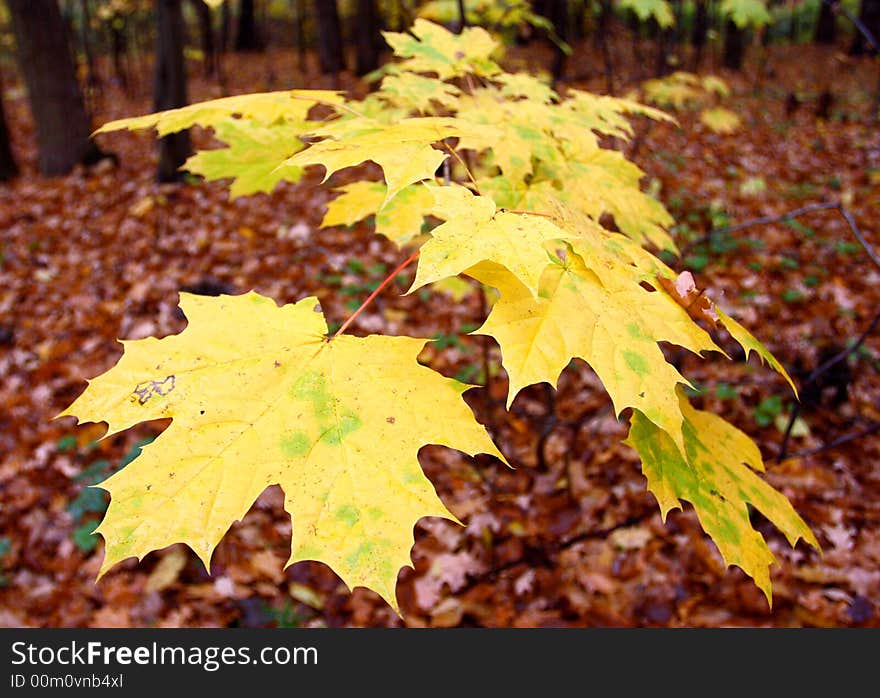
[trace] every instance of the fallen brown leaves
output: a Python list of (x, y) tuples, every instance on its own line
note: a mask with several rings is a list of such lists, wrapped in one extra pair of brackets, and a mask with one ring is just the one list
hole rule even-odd
[[(435, 447), (422, 449), (422, 464), (448, 506), (466, 526), (426, 518), (417, 527), (413, 569), (401, 572), (399, 590), (404, 622), (371, 591), (348, 592), (328, 567), (304, 562), (282, 572), (291, 529), (277, 487), (268, 489), (219, 545), (210, 577), (187, 548), (178, 546), (124, 563), (94, 584), (101, 552), (80, 529), (101, 514), (70, 510), (86, 483), (77, 476), (103, 458), (114, 468), (138, 440), (159, 432), (161, 424), (145, 425), (96, 444), (101, 429), (50, 420), (83, 389), (84, 380), (107, 369), (122, 352), (116, 341), (182, 330), (177, 291), (187, 288), (206, 293), (257, 291), (287, 303), (310, 293), (320, 296), (327, 319), (340, 324), (401, 256), (363, 224), (347, 229), (317, 230), (328, 195), (313, 176), (296, 186), (282, 184), (274, 193), (229, 202), (222, 185), (160, 186), (153, 183), (154, 156), (151, 136), (118, 134), (105, 142), (121, 159), (59, 179), (39, 180), (33, 172), (30, 123), (22, 100), (6, 100), (24, 177), (0, 188), (0, 535), (10, 549), (0, 557), (0, 626), (214, 626), (245, 625), (581, 626), (880, 625), (880, 446), (876, 437), (800, 459), (769, 464), (768, 480), (787, 494), (821, 539), (825, 556), (789, 546), (755, 515), (781, 564), (775, 570), (772, 612), (755, 586), (738, 570), (727, 570), (690, 511), (673, 512), (663, 524), (632, 452), (620, 445), (626, 428), (614, 419), (599, 380), (580, 363), (564, 372), (555, 397), (537, 385), (522, 392), (509, 413), (502, 409), (506, 386), (496, 347), (489, 347), (490, 387), (467, 396), (517, 469)], [(786, 118), (783, 95), (799, 80), (807, 91), (812, 67), (837, 58), (818, 49), (807, 61), (775, 48), (768, 65), (778, 73), (759, 82), (728, 74), (745, 127), (739, 136), (717, 136), (681, 114), (682, 130), (659, 125), (641, 134), (638, 161), (656, 180), (679, 225), (675, 233), (682, 244), (721, 223), (783, 212), (806, 201), (848, 198), (865, 235), (878, 246), (878, 224), (867, 216), (879, 203), (880, 135), (860, 111), (857, 64), (842, 82), (839, 119), (819, 122), (805, 107)], [(819, 363), (824, 350), (858, 334), (879, 303), (879, 272), (852, 246), (844, 221), (818, 213), (797, 225), (770, 225), (694, 250), (688, 259), (709, 296), (737, 315), (801, 378)], [(446, 374), (474, 381), (484, 367), (484, 338), (455, 335), (480, 322), (483, 303), (476, 292), (455, 303), (444, 293), (401, 295), (390, 288), (356, 320), (352, 331), (440, 336), (423, 359)], [(772, 458), (781, 435), (776, 422), (757, 418), (769, 398), (780, 395), (782, 413), (791, 399), (780, 380), (763, 368), (674, 354), (685, 375), (705, 389), (698, 401), (749, 431)], [(871, 338), (857, 357), (839, 402), (829, 386), (801, 409), (809, 429), (797, 446), (816, 447), (879, 416), (878, 339)], [(289, 86), (277, 76), (294, 73), (291, 55), (226, 59), (237, 91)], [(108, 91), (96, 100), (98, 122), (145, 111), (149, 104)], [(571, 65), (572, 75), (590, 66), (587, 45)], [(217, 96), (212, 87), (196, 80), (194, 98)], [(765, 188), (744, 181), (761, 177)]]

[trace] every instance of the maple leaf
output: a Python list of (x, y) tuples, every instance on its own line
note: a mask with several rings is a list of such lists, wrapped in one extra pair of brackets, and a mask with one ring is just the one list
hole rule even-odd
[(383, 235), (399, 246), (407, 244), (420, 235), (424, 219), (431, 211), (434, 205), (434, 197), (428, 188), (420, 184), (410, 185), (399, 191), (395, 197), (385, 204), (387, 197), (387, 187), (383, 182), (365, 181), (357, 181), (335, 190), (341, 194), (329, 203), (321, 226), (350, 225), (371, 215), (375, 215), (375, 232)]
[(280, 484), (294, 526), (289, 564), (308, 559), (327, 562), (351, 588), (361, 585), (373, 589), (396, 609), (394, 589), (399, 568), (409, 564), (414, 524), (423, 516), (455, 517), (446, 509), (418, 464), (417, 453), (424, 444), (442, 444), (472, 454), (483, 452), (503, 458), (460, 396), (470, 387), (436, 373), (415, 360), (427, 340), (404, 337), (326, 337), (327, 327), (315, 297), (279, 308), (272, 300), (252, 292), (241, 296), (206, 297), (181, 293), (180, 304), (190, 323), (182, 334), (124, 342), (124, 353), (115, 367), (91, 381), (85, 392), (61, 415), (75, 415), (82, 421), (107, 421), (110, 435), (147, 420), (172, 417), (171, 425), (131, 464), (98, 485), (112, 495), (109, 509), (97, 530), (107, 541), (101, 575), (121, 560), (180, 542), (190, 545), (208, 568), (214, 548), (233, 522), (242, 518), (266, 486)]
[(708, 92), (713, 93), (723, 98), (730, 96), (730, 89), (726, 82), (718, 76), (712, 75), (707, 75), (702, 77), (701, 82), (702, 88)]
[(432, 101), (436, 102), (442, 106), (451, 109), (457, 106), (461, 91), (455, 86), (438, 79), (407, 72), (388, 74), (382, 81), (379, 95), (394, 106), (403, 107), (409, 110), (424, 112), (428, 110)]
[(631, 124), (625, 116), (630, 115), (644, 116), (655, 120), (676, 123), (675, 119), (664, 111), (627, 99), (595, 94), (571, 88), (567, 93), (567, 97), (564, 106), (574, 112), (583, 119), (587, 127), (599, 133), (624, 139), (628, 139), (633, 133)]
[(757, 28), (770, 23), (773, 20), (763, 0), (723, 0), (720, 7), (720, 10), (723, 16), (729, 16), (732, 21), (741, 29), (751, 26)]
[(650, 243), (660, 248), (675, 252), (677, 248), (666, 230), (675, 220), (658, 200), (639, 190), (639, 181), (644, 175), (643, 171), (617, 151), (598, 150), (590, 157), (568, 163), (558, 171), (556, 179), (565, 182), (565, 189), (553, 192), (566, 204), (582, 211), (598, 222), (603, 213), (611, 214), (619, 230), (641, 244)]
[(668, 76), (645, 81), (641, 86), (647, 100), (659, 105), (681, 110), (700, 103), (704, 98), (701, 81), (695, 74), (679, 71)]
[(270, 193), (281, 180), (297, 182), (303, 173), (302, 168), (278, 168), (286, 159), (304, 147), (303, 142), (285, 128), (259, 126), (233, 120), (214, 124), (216, 138), (229, 144), (229, 147), (199, 151), (186, 161), (183, 168), (208, 180), (232, 179), (229, 195), (230, 199), (259, 192)]
[(310, 110), (318, 104), (339, 105), (345, 100), (338, 92), (323, 90), (291, 90), (233, 96), (198, 103), (179, 108), (137, 117), (116, 120), (105, 124), (94, 133), (98, 134), (122, 129), (133, 130), (155, 128), (160, 137), (195, 126), (211, 127), (235, 119), (246, 119), (266, 126), (281, 120), (304, 123)]
[(769, 350), (743, 326), (727, 314), (716, 305), (715, 310), (721, 322), (731, 335), (742, 347), (745, 351), (747, 361), (751, 352), (755, 352), (762, 360), (767, 363), (788, 382), (797, 397), (797, 389), (793, 381), (783, 366)]
[(502, 96), (509, 98), (523, 98), (537, 103), (550, 104), (560, 97), (550, 85), (551, 80), (546, 80), (534, 75), (525, 72), (509, 73), (505, 72), (492, 79), (501, 84), (500, 92)]
[(315, 130), (314, 134), (325, 138), (288, 159), (282, 167), (301, 167), (309, 165), (321, 165), (325, 167), (325, 182), (335, 171), (371, 160), (382, 168), (387, 186), (385, 204), (407, 185), (433, 178), (436, 171), (448, 155), (430, 145), (451, 137), (459, 137), (465, 134), (483, 134), (488, 127), (469, 124), (459, 119), (440, 117), (413, 117), (391, 124), (383, 124), (370, 119), (356, 118), (341, 120)]
[(501, 347), (503, 365), (509, 377), (508, 407), (522, 387), (540, 382), (556, 383), (556, 379), (572, 358), (582, 358), (593, 368), (611, 398), (618, 416), (626, 407), (638, 408), (683, 448), (681, 432), (682, 419), (675, 393), (677, 384), (689, 384), (674, 367), (667, 363), (657, 342), (668, 341), (698, 353), (718, 349), (709, 335), (692, 321), (683, 309), (666, 294), (649, 291), (640, 285), (638, 275), (627, 278), (623, 263), (600, 278), (584, 260), (597, 258), (579, 239), (571, 242), (565, 262), (548, 265), (542, 278), (540, 296), (535, 298), (505, 270), (482, 264), (467, 272), (483, 283), (498, 289), (501, 294), (485, 323), (474, 334), (493, 336)]
[(671, 438), (636, 409), (633, 413), (627, 443), (639, 453), (649, 488), (657, 498), (664, 520), (669, 510), (681, 507), (680, 499), (692, 503), (703, 528), (716, 544), (726, 564), (740, 566), (765, 594), (768, 602), (772, 602), (769, 566), (776, 561), (763, 537), (751, 527), (749, 505), (754, 506), (783, 532), (793, 547), (800, 537), (818, 550), (819, 546), (814, 535), (783, 494), (774, 489), (752, 471), (765, 471), (759, 448), (747, 435), (714, 414), (694, 409), (683, 396), (679, 395), (685, 441), (684, 454), (673, 442)]
[(501, 73), (500, 67), (491, 59), (491, 54), (498, 48), (498, 44), (485, 29), (478, 27), (467, 27), (459, 34), (455, 34), (441, 26), (425, 19), (417, 18), (408, 33), (382, 32), (383, 36), (397, 57), (404, 59), (397, 64), (398, 69), (418, 73), (434, 73), (442, 80), (473, 74), (486, 77)]
[(733, 133), (738, 130), (741, 124), (741, 119), (737, 114), (723, 107), (716, 107), (703, 110), (700, 115), (700, 121), (715, 133), (724, 134), (728, 134)]
[(652, 17), (660, 27), (665, 28), (672, 27), (675, 23), (675, 17), (671, 7), (666, 0), (619, 0), (618, 5), (621, 9), (631, 9), (643, 23)]
[(545, 244), (576, 236), (558, 227), (546, 217), (497, 210), (494, 202), (488, 197), (476, 196), (460, 185), (432, 188), (435, 199), (434, 214), (445, 222), (431, 231), (431, 237), (421, 248), (416, 276), (408, 292), (412, 292), (425, 285), (458, 274), (483, 261), (494, 262), (508, 269), (533, 295), (537, 295), (539, 281), (549, 259)]

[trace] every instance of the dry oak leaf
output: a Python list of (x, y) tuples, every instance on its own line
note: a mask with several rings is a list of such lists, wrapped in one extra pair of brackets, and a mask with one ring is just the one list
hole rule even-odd
[(82, 421), (107, 421), (111, 435), (144, 421), (171, 417), (171, 425), (130, 465), (98, 485), (112, 495), (107, 514), (97, 530), (106, 540), (101, 575), (121, 560), (180, 542), (190, 545), (208, 568), (213, 550), (234, 521), (242, 519), (256, 498), (271, 484), (281, 485), (293, 527), (289, 565), (301, 560), (319, 560), (329, 565), (349, 587), (364, 586), (376, 591), (396, 610), (395, 585), (400, 568), (409, 564), (415, 523), (424, 515), (454, 519), (420, 468), (417, 453), (424, 444), (444, 445), (472, 454), (483, 452), (504, 459), (460, 396), (469, 386), (444, 377), (416, 361), (426, 339), (378, 336), (326, 338), (327, 327), (315, 297), (279, 307), (270, 299), (252, 292), (239, 296), (206, 297), (181, 293), (181, 304), (189, 326), (178, 335), (127, 342), (118, 364), (90, 382), (86, 391), (61, 415), (75, 415)]

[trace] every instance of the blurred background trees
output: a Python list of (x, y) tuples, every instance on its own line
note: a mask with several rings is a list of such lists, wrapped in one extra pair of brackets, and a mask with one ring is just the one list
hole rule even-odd
[[(108, 85), (132, 95), (152, 94), (155, 108), (173, 108), (187, 103), (187, 75), (199, 74), (216, 86), (217, 96), (227, 93), (222, 60), (230, 51), (243, 54), (257, 51), (296, 52), (295, 73), (272, 70), (265, 88), (302, 87), (323, 75), (326, 87), (337, 87), (340, 73), (367, 76), (381, 66), (384, 47), (380, 32), (385, 29), (399, 31), (419, 15), (457, 29), (465, 25), (482, 25), (512, 43), (536, 42), (549, 48), (549, 54), (536, 53), (536, 67), (549, 73), (554, 80), (589, 77), (567, 75), (568, 56), (585, 44), (597, 47), (601, 60), (595, 67), (608, 93), (628, 83), (687, 69), (693, 71), (742, 70), (749, 60), (757, 67), (765, 66), (767, 47), (777, 44), (824, 43), (856, 56), (874, 52), (880, 31), (880, 0), (786, 0), (533, 0), (255, 0), (0, 0), (0, 30), (3, 71), (14, 71), (26, 88), (39, 148), (39, 171), (46, 176), (63, 175), (79, 163), (92, 164), (103, 156), (89, 138), (95, 104), (107, 98)], [(190, 154), (187, 134), (161, 140), (158, 177), (162, 182), (177, 178), (177, 167)], [(0, 180), (15, 176), (18, 170), (0, 104)], [(620, 74), (624, 50), (637, 57), (631, 74)], [(816, 90), (827, 90), (828, 76), (817, 77)]]

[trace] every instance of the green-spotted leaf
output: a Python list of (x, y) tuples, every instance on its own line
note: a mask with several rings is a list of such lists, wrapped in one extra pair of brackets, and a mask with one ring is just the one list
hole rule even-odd
[(775, 558), (764, 539), (751, 525), (749, 506), (756, 508), (783, 532), (792, 546), (801, 538), (818, 549), (817, 539), (783, 494), (774, 489), (754, 472), (765, 470), (759, 449), (747, 435), (714, 414), (695, 409), (680, 395), (686, 455), (676, 446), (671, 438), (636, 409), (633, 413), (630, 432), (626, 442), (639, 453), (649, 488), (657, 498), (664, 518), (670, 509), (680, 507), (682, 499), (692, 504), (703, 528), (717, 545), (726, 564), (742, 567), (771, 601), (769, 569)]
[(184, 169), (204, 177), (208, 180), (231, 179), (230, 198), (262, 192), (270, 193), (281, 180), (298, 181), (302, 173), (302, 168), (280, 168), (281, 164), (289, 157), (303, 148), (303, 143), (286, 129), (248, 124), (233, 120), (219, 123), (214, 126), (217, 138), (228, 144), (227, 148), (202, 150), (190, 157), (184, 165)]
[(178, 335), (127, 342), (119, 364), (91, 381), (85, 392), (63, 413), (90, 422), (107, 421), (110, 435), (147, 420), (172, 417), (171, 425), (131, 464), (99, 485), (112, 495), (108, 511), (97, 531), (106, 539), (102, 574), (126, 557), (138, 557), (180, 541), (189, 545), (209, 568), (213, 550), (234, 521), (241, 520), (266, 486), (281, 485), (294, 528), (289, 564), (308, 559), (327, 562), (350, 587), (361, 585), (375, 590), (396, 609), (395, 586), (399, 569), (409, 563), (415, 523), (424, 515), (452, 518), (421, 469), (416, 455), (423, 444), (442, 444), (472, 454), (483, 452), (502, 457), (460, 396), (467, 387), (416, 362), (426, 340), (403, 337), (326, 337), (327, 328), (315, 297), (279, 308), (271, 299), (250, 293), (212, 298), (181, 293), (181, 304), (190, 324)]

